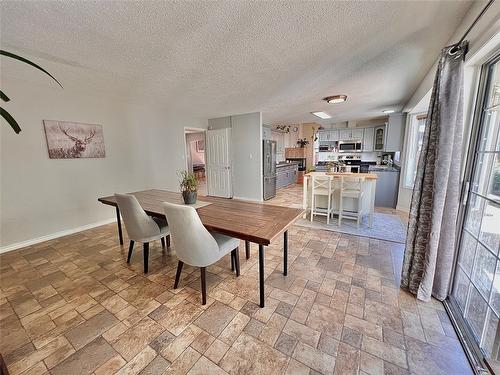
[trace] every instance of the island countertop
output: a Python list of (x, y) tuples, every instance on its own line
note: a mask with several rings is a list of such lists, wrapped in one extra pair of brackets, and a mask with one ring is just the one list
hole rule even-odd
[(305, 177), (311, 177), (316, 174), (317, 175), (324, 175), (336, 177), (346, 176), (359, 177), (363, 177), (368, 180), (375, 180), (378, 178), (377, 174), (373, 173), (362, 173), (342, 172), (310, 172), (306, 174), (305, 173)]

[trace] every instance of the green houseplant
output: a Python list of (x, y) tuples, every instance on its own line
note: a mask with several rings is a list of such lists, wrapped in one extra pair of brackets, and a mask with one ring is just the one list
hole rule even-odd
[[(43, 72), (50, 77), (62, 88), (62, 86), (58, 80), (48, 72), (40, 66), (32, 62), (31, 61), (20, 56), (4, 50), (0, 50), (0, 55), (11, 58), (15, 60), (20, 61), (33, 67)], [(0, 116), (4, 118), (14, 131), (17, 135), (21, 130), (21, 129), (18, 123), (8, 111), (1, 107), (0, 108)], [(10, 98), (2, 91), (0, 89), (0, 97), (3, 102), (9, 102)]]
[(192, 204), (196, 203), (197, 195), (198, 182), (194, 174), (185, 170), (180, 172), (179, 173), (180, 180), (179, 182), (180, 186), (180, 190), (182, 194), (185, 204)]

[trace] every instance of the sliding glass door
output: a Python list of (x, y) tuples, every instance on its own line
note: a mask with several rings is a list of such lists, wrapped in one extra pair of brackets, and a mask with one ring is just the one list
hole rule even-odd
[(468, 188), (464, 200), (465, 205), (452, 292), (450, 299), (453, 313), (461, 316), (456, 320), (463, 324), (463, 330), (475, 347), (477, 353), (488, 358), (499, 359), (500, 332), (499, 327), (500, 307), (500, 166), (500, 63), (497, 59), (483, 67), (481, 86), (479, 92), (478, 115), (473, 132), (472, 144), (468, 159)]

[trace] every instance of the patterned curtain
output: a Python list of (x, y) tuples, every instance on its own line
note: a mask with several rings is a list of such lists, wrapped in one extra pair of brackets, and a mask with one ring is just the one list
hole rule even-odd
[(467, 48), (467, 41), (457, 48), (447, 47), (442, 50), (433, 86), (431, 100), (427, 115), (426, 126), (420, 155), (412, 198), (402, 273), (402, 287), (406, 288), (420, 300), (427, 301), (433, 296), (443, 301), (448, 295), (451, 273), (454, 261), (456, 226), (460, 197), (460, 171), (463, 129), (463, 70), (464, 58)]

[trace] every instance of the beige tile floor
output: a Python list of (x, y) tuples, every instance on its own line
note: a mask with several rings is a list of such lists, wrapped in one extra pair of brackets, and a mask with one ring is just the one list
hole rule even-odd
[[(266, 374), (467, 374), (471, 371), (441, 302), (422, 303), (398, 287), (403, 248), (399, 244), (294, 226), (289, 231), (289, 277), (282, 276), (282, 243), (274, 243), (266, 249), (266, 308), (258, 308), (258, 271), (256, 247), (252, 247), (252, 257), (246, 262), (241, 251), (242, 273), (238, 279), (231, 271), (228, 257), (208, 269), (208, 299), (206, 307), (200, 304), (198, 271), (186, 266), (179, 289), (172, 289), (176, 263), (175, 250), (162, 251), (158, 243), (152, 246), (150, 272), (146, 277), (142, 272), (141, 250), (136, 250), (130, 267), (125, 263), (127, 247), (117, 245), (115, 225), (108, 225), (0, 255), (0, 350), (12, 374)], [(287, 204), (287, 197), (280, 194), (273, 203)]]

